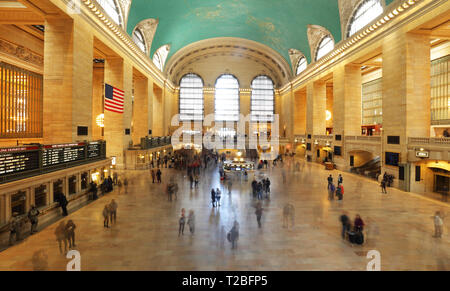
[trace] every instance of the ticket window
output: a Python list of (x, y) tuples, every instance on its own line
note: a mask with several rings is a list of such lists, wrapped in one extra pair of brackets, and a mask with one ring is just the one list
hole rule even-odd
[(89, 182), (88, 179), (88, 174), (87, 172), (83, 172), (80, 177), (81, 177), (81, 188), (82, 190), (86, 190), (88, 187)]
[(69, 195), (75, 194), (77, 191), (77, 178), (74, 174), (74, 176), (70, 176), (68, 180), (68, 187)]
[(63, 179), (62, 181), (61, 179), (54, 182), (53, 183), (53, 201), (56, 202), (57, 194), (59, 193), (63, 193), (64, 195), (64, 188)]
[(16, 213), (19, 215), (24, 215), (26, 212), (26, 192), (24, 191), (19, 191), (16, 193), (11, 195), (11, 214)]
[(35, 196), (34, 198), (35, 204), (34, 204), (37, 208), (44, 207), (47, 205), (47, 187), (46, 185), (42, 185), (36, 188), (35, 187), (34, 196)]

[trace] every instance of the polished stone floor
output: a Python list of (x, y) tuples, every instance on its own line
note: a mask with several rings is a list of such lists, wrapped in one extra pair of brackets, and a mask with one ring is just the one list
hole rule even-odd
[[(450, 240), (448, 221), (444, 220), (444, 235), (440, 239), (432, 237), (434, 229), (432, 215), (438, 210), (448, 215), (450, 210), (447, 204), (390, 188), (387, 195), (381, 195), (377, 182), (343, 172), (345, 190), (344, 201), (327, 201), (326, 178), (331, 172), (336, 179), (339, 171), (326, 171), (319, 165), (303, 162), (301, 172), (293, 172), (293, 160), (287, 160), (283, 168), (278, 167), (259, 172), (256, 177), (269, 176), (272, 182), (272, 198), (263, 202), (262, 228), (258, 228), (255, 213), (255, 202), (250, 193), (250, 178), (248, 182), (233, 181), (231, 196), (223, 189), (221, 208), (212, 208), (210, 202), (210, 187), (223, 187), (219, 181), (217, 169), (211, 168), (202, 174), (199, 189), (191, 190), (184, 172), (177, 172), (171, 169), (163, 169), (163, 185), (151, 184), (148, 171), (135, 171), (127, 173), (131, 181), (127, 194), (114, 192), (69, 215), (76, 225), (76, 249), (81, 253), (81, 270), (366, 270), (368, 250), (376, 250), (381, 253), (381, 270), (450, 270)], [(32, 270), (37, 267), (32, 255), (40, 254), (43, 265), (49, 270), (65, 270), (68, 259), (60, 253), (54, 233), (59, 221), (20, 243), (0, 253), (0, 270)], [(339, 217), (345, 210), (352, 219), (359, 212), (366, 224), (366, 243), (362, 246), (354, 246), (341, 239)], [(190, 235), (187, 225), (183, 236), (178, 237), (178, 219), (182, 208), (195, 211), (196, 221), (195, 235)], [(117, 224), (110, 228), (103, 228), (102, 208), (114, 198), (119, 203)], [(178, 199), (172, 202), (168, 201), (164, 189), (169, 176), (174, 176), (180, 187)], [(240, 236), (237, 249), (233, 250), (225, 237), (235, 219), (240, 223)], [(283, 205), (290, 203), (295, 207), (295, 225), (290, 228), (283, 228)], [(282, 178), (283, 170), (286, 175), (286, 184)]]

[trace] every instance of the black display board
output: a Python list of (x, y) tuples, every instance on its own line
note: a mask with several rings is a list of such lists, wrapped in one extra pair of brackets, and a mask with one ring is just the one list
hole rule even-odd
[(85, 143), (76, 143), (74, 144), (68, 144), (48, 145), (44, 146), (42, 157), (42, 163), (43, 167), (46, 167), (76, 161), (85, 159)]
[(87, 158), (89, 159), (93, 159), (101, 157), (101, 143), (99, 142), (89, 142), (87, 146)]
[(34, 170), (39, 168), (39, 147), (28, 147), (6, 148), (0, 148), (0, 176), (21, 172), (25, 171)]

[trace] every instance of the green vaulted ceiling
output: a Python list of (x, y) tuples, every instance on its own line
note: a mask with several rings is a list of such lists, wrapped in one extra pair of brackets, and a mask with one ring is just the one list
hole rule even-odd
[[(307, 37), (307, 25), (311, 24), (323, 26), (331, 32), (336, 42), (341, 40), (341, 30), (338, 4), (338, 0), (133, 0), (129, 14), (127, 31), (131, 34), (135, 26), (141, 21), (148, 18), (159, 18), (159, 24), (152, 44), (151, 55), (162, 45), (171, 44), (171, 49), (169, 57), (182, 48), (187, 45), (200, 40), (217, 37), (238, 37), (260, 42), (276, 50), (289, 62), (288, 50), (292, 47), (303, 52), (311, 62), (310, 50)], [(387, 4), (392, 1), (388, 0)]]

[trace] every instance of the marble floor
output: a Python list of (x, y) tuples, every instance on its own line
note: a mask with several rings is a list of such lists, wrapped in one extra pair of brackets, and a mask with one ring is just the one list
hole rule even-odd
[[(301, 172), (293, 172), (293, 160), (287, 160), (283, 169), (278, 167), (256, 173), (257, 177), (269, 176), (272, 183), (271, 199), (263, 202), (262, 228), (258, 228), (254, 207), (256, 202), (250, 193), (251, 176), (248, 182), (233, 181), (232, 194), (222, 191), (222, 206), (212, 209), (210, 202), (210, 187), (222, 187), (216, 168), (210, 168), (202, 174), (199, 188), (191, 190), (184, 171), (180, 172), (170, 169), (163, 169), (163, 185), (151, 184), (148, 171), (127, 171), (131, 181), (127, 194), (114, 192), (109, 194), (69, 215), (65, 220), (72, 219), (76, 225), (76, 249), (81, 253), (81, 270), (366, 270), (368, 250), (376, 250), (381, 253), (381, 270), (450, 270), (450, 238), (447, 217), (444, 221), (444, 235), (440, 239), (432, 237), (434, 229), (432, 216), (438, 209), (449, 217), (449, 205), (418, 195), (388, 188), (388, 195), (381, 195), (377, 182), (343, 172), (345, 190), (344, 201), (327, 200), (326, 178), (331, 172), (336, 179), (339, 171), (326, 171), (319, 165), (303, 162)], [(54, 233), (59, 221), (18, 244), (0, 253), (0, 270), (34, 270), (39, 264), (50, 270), (65, 270), (69, 259), (60, 253)], [(339, 217), (345, 210), (352, 219), (359, 212), (366, 224), (364, 245), (357, 246), (341, 239)], [(195, 211), (196, 229), (194, 236), (190, 234), (187, 225), (183, 236), (178, 237), (178, 219), (182, 208)], [(110, 228), (103, 228), (102, 208), (114, 198), (119, 203), (117, 224)], [(163, 189), (171, 175), (175, 178), (180, 188), (177, 201), (169, 202)], [(283, 228), (282, 207), (289, 202), (295, 207), (295, 225), (290, 228)], [(235, 219), (240, 223), (240, 235), (237, 248), (233, 250), (225, 237)], [(287, 177), (285, 184), (282, 178), (283, 170)], [(39, 256), (39, 260), (33, 260), (33, 256)]]

